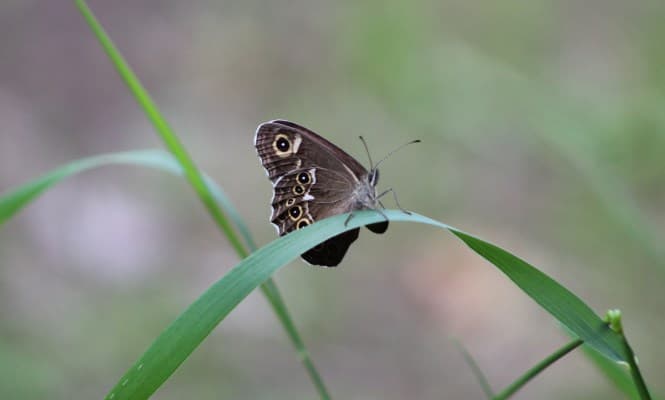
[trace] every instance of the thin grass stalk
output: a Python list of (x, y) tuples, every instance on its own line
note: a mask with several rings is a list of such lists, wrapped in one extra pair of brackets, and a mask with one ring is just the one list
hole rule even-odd
[[(122, 57), (112, 41), (83, 0), (75, 0), (76, 5), (125, 83), (165, 144), (167, 148), (182, 166), (186, 177), (212, 217), (240, 258), (246, 258), (249, 253), (242, 243), (212, 195), (202, 175), (194, 162), (179, 139), (162, 116), (157, 107), (132, 70)], [(320, 397), (325, 400), (331, 398), (296, 328), (273, 280), (270, 278), (261, 285), (262, 291), (269, 301), (297, 351)]]

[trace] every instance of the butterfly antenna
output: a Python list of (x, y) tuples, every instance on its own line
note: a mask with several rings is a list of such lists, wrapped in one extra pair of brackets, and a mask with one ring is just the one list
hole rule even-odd
[(387, 159), (393, 154), (405, 147), (412, 144), (421, 142), (422, 141), (417, 139), (406, 143), (398, 147), (392, 151), (390, 152), (382, 159), (374, 165), (374, 169), (376, 169), (379, 165), (380, 164)]
[(359, 138), (362, 142), (365, 148), (370, 164), (370, 170), (373, 170), (374, 168), (370, 154), (368, 147), (364, 138), (362, 137), (364, 136), (359, 136)]

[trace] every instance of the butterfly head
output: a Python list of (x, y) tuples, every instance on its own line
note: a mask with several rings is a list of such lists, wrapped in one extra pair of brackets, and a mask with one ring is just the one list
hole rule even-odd
[[(367, 145), (363, 137), (359, 136), (365, 148), (370, 164), (370, 169), (366, 176), (366, 181), (356, 191), (356, 206), (361, 209), (377, 209), (384, 208), (379, 199), (387, 193), (392, 192), (396, 202), (397, 202), (396, 196), (394, 192), (391, 188), (377, 195), (376, 187), (379, 180), (379, 173), (378, 166), (396, 152), (406, 146), (412, 144), (421, 142), (418, 140), (413, 140), (402, 145), (390, 152), (376, 164), (373, 164)], [(387, 222), (379, 227), (374, 227), (374, 230), (370, 225), (370, 229), (376, 233), (383, 233), (387, 227)], [(398, 202), (397, 206), (402, 209)]]
[(376, 189), (376, 186), (378, 182), (379, 174), (378, 169), (371, 169), (360, 181), (356, 187), (352, 196), (353, 202), (354, 204), (353, 209), (375, 209), (379, 208), (379, 200)]
[(369, 161), (370, 165), (370, 169), (368, 173), (368, 182), (371, 187), (375, 187), (378, 183), (379, 178), (379, 174), (378, 165), (380, 164), (388, 158), (394, 153), (406, 146), (415, 143), (419, 143), (421, 140), (414, 140), (404, 144), (395, 149), (389, 153), (377, 163), (373, 164), (367, 145), (363, 137), (359, 135), (359, 138), (362, 142), (365, 148)]

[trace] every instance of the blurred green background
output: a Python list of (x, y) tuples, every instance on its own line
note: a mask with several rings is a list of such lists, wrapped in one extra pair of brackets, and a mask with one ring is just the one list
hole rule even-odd
[[(337, 1), (93, 1), (89, 4), (201, 166), (227, 190), (261, 245), (276, 237), (268, 220), (271, 189), (252, 147), (253, 130), (260, 122), (281, 117), (309, 126), (367, 164), (358, 135), (365, 135), (375, 160), (409, 139), (422, 139), (424, 144), (408, 147), (383, 164), (380, 187), (394, 187), (402, 205), (486, 238), (525, 258), (579, 295), (599, 313), (618, 306), (646, 379), (655, 392), (665, 393), (662, 339), (665, 335), (665, 250), (662, 244), (665, 220), (665, 23), (663, 0), (613, 1)], [(170, 321), (238, 260), (185, 182), (155, 171), (116, 167), (87, 172), (56, 187), (0, 228), (0, 399), (54, 399), (101, 398)], [(568, 340), (554, 321), (494, 268), (451, 237), (424, 226), (395, 223), (382, 237), (364, 231), (338, 269), (318, 269), (296, 260), (275, 277), (334, 399), (405, 399), (482, 398), (483, 393), (450, 338), (460, 338), (498, 390)], [(0, 2), (0, 193), (70, 160), (106, 152), (162, 146), (71, 2), (11, 1)], [(285, 334), (263, 297), (254, 293), (236, 309), (154, 396), (158, 399), (311, 399), (317, 397)], [(554, 365), (516, 395), (516, 399), (624, 399), (579, 351)]]

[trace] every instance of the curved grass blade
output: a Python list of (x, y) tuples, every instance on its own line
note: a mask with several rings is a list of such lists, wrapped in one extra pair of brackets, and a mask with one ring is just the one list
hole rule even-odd
[[(113, 165), (128, 165), (148, 167), (165, 171), (183, 177), (183, 170), (172, 155), (162, 150), (156, 149), (139, 150), (98, 155), (74, 161), (57, 168), (25, 184), (9, 190), (0, 196), (0, 225), (1, 225), (49, 188), (62, 180), (79, 173), (98, 167)], [(226, 209), (229, 216), (250, 247), (254, 246), (253, 240), (240, 216), (225, 193), (213, 180), (206, 176), (205, 179), (215, 199)]]
[(454, 343), (462, 355), (465, 361), (470, 368), (472, 372), (476, 378), (482, 389), (487, 399), (491, 399), (494, 397), (494, 393), (486, 377), (477, 363), (473, 357), (470, 353), (458, 339), (454, 339)]
[(186, 151), (184, 147), (165, 119), (161, 115), (158, 108), (104, 30), (83, 0), (75, 0), (76, 5), (121, 77), (155, 129), (164, 142), (167, 148), (181, 164), (187, 179), (193, 187), (206, 208), (229, 241), (232, 246), (241, 257), (245, 257), (248, 253), (235, 233), (219, 207), (212, 197), (198, 168)]
[(626, 361), (626, 355), (619, 335), (610, 329), (605, 322), (574, 294), (534, 267), (508, 252), (492, 244), (450, 226), (446, 228), (467, 244), (470, 248), (500, 269), (506, 275), (529, 296), (580, 338), (588, 345), (614, 361)]
[[(246, 257), (249, 252), (242, 244), (238, 237), (212, 195), (205, 179), (181, 142), (163, 117), (147, 92), (83, 0), (74, 0), (77, 6), (125, 83), (167, 147), (183, 168), (184, 174), (217, 225), (240, 257)], [(291, 318), (275, 283), (270, 279), (261, 285), (261, 289), (278, 317), (297, 351), (300, 359), (321, 398), (325, 400), (330, 397), (320, 375), (316, 369)], [(250, 250), (254, 250), (255, 246), (250, 235), (244, 234)], [(242, 222), (236, 226), (245, 227)]]
[(509, 398), (545, 369), (584, 343), (581, 339), (575, 339), (562, 347), (544, 359), (535, 366), (528, 370), (524, 375), (519, 378), (493, 398), (493, 400), (504, 400)]
[[(626, 370), (626, 366), (623, 364), (612, 362), (598, 353), (586, 347), (583, 347), (583, 351), (587, 357), (608, 379), (611, 382), (630, 399), (643, 399), (636, 388), (635, 382), (631, 378), (630, 372)], [(656, 394), (652, 394), (651, 397), (656, 400), (663, 400), (665, 398)]]
[[(284, 265), (315, 245), (341, 232), (372, 223), (383, 221), (383, 216), (375, 212), (356, 212), (347, 226), (343, 225), (347, 215), (335, 216), (313, 224), (276, 240), (258, 250), (242, 261), (209, 289), (174, 321), (160, 336), (117, 384), (107, 398), (122, 399), (144, 399), (150, 396), (176, 369), (227, 314), (255, 288)], [(616, 361), (625, 361), (625, 354), (617, 333), (609, 329), (595, 313), (572, 293), (527, 263), (498, 247), (450, 226), (417, 214), (408, 215), (396, 210), (384, 210), (390, 221), (407, 221), (433, 225), (450, 231), (461, 239), (475, 251), (498, 267), (532, 298), (565, 325), (590, 347), (609, 359)]]
[[(0, 196), (0, 226), (47, 189), (66, 178), (93, 168), (116, 164), (134, 165), (158, 169), (181, 176), (185, 174), (173, 156), (162, 150), (150, 149), (101, 155), (79, 160), (69, 163), (39, 177)], [(268, 280), (261, 286), (262, 290), (298, 352), (299, 356), (315, 386), (323, 399), (329, 398), (327, 391), (301, 339), (276, 286), (272, 280)], [(255, 245), (242, 219), (229, 199), (220, 187), (215, 184), (213, 180), (208, 177), (204, 176), (207, 185), (217, 202), (222, 205), (231, 219), (243, 236), (250, 249), (254, 249)]]
[[(0, 196), (0, 225), (1, 225), (51, 186), (72, 175), (97, 167), (115, 164), (130, 164), (163, 169), (180, 174), (181, 173), (175, 160), (165, 152), (160, 150), (140, 150), (100, 155), (78, 160), (64, 165), (14, 189), (10, 189)], [(222, 201), (228, 201), (220, 189), (217, 193)]]
[[(211, 202), (204, 183), (196, 167), (166, 122), (160, 115), (156, 107), (150, 98), (97, 22), (92, 14), (83, 1), (77, 0), (76, 3), (121, 75), (169, 148), (183, 165), (188, 179), (192, 184), (206, 206), (220, 226), (225, 232), (236, 249), (241, 253), (236, 246), (239, 241), (234, 240), (233, 232), (228, 230), (229, 226), (224, 224), (225, 220), (218, 208)], [(471, 247), (506, 273), (505, 257), (499, 252), (492, 251), (499, 249), (489, 244), (455, 229), (450, 227), (451, 231)], [(599, 329), (606, 325), (589, 326), (585, 323), (590, 322), (583, 317), (581, 323), (574, 318), (566, 321), (575, 325), (572, 329), (581, 328), (586, 336), (596, 331), (596, 336), (587, 337), (588, 344), (600, 351), (616, 350), (616, 346), (611, 344), (604, 349), (600, 348), (603, 344), (607, 345), (611, 338)], [(518, 275), (508, 275), (540, 304), (557, 318), (565, 317), (548, 296), (534, 296), (535, 292), (529, 292), (522, 286), (523, 282)], [(566, 291), (568, 295), (577, 300), (563, 307), (563, 311), (569, 306), (577, 307), (583, 305), (577, 312), (581, 312), (586, 318), (589, 314), (595, 316), (591, 310), (571, 293)], [(554, 282), (542, 273), (542, 282), (547, 286)], [(602, 353), (614, 359), (619, 355), (611, 351)], [(561, 291), (554, 290), (552, 294), (562, 294)], [(531, 265), (521, 262), (532, 269)], [(483, 255), (488, 249), (490, 252)]]
[[(116, 164), (132, 164), (157, 168), (178, 174), (182, 173), (180, 167), (170, 155), (160, 150), (146, 150), (103, 155), (77, 161), (63, 166), (27, 184), (20, 187), (6, 195), (0, 197), (0, 223), (5, 221), (24, 206), (49, 187), (70, 175), (103, 165)], [(536, 293), (532, 297), (558, 318), (578, 336), (583, 337), (583, 332), (592, 332), (591, 339), (587, 338), (587, 344), (597, 343), (596, 337), (593, 333), (593, 327), (598, 326), (594, 319), (601, 320), (587, 307), (576, 307), (577, 311), (582, 310), (585, 318), (568, 318), (574, 323), (564, 322), (566, 315), (561, 318), (557, 317), (567, 313), (567, 309), (559, 310), (555, 307), (553, 311), (548, 309), (552, 298), (558, 301), (565, 300), (567, 291), (560, 287), (553, 296), (543, 296), (547, 291), (529, 289), (525, 282), (530, 279), (534, 282), (544, 279), (536, 272), (537, 279), (528, 278), (529, 267), (525, 267), (522, 261), (496, 247), (446, 225), (436, 222), (428, 221), (432, 224), (449, 229), (467, 243), (471, 247), (496, 265), (505, 270), (506, 274), (528, 293)], [(601, 348), (608, 347), (613, 350), (607, 352), (601, 351), (605, 356), (615, 360), (625, 360), (620, 354), (620, 347), (602, 345)], [(223, 201), (228, 202), (222, 191), (211, 183), (217, 198)], [(515, 262), (522, 267), (510, 272), (505, 265)], [(568, 299), (567, 305), (577, 303)], [(296, 250), (295, 257), (300, 253)], [(402, 212), (397, 214), (402, 217)]]

